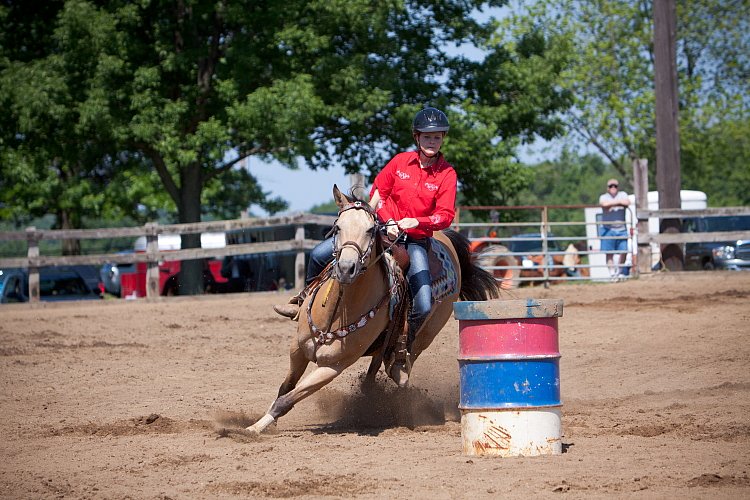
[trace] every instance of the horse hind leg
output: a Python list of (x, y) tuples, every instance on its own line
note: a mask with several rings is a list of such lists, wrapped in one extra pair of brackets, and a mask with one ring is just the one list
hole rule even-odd
[(278, 397), (271, 406), (267, 413), (254, 424), (245, 429), (252, 433), (258, 434), (264, 431), (274, 421), (287, 413), (293, 408), (295, 404), (314, 393), (337, 377), (346, 366), (337, 366), (335, 367), (318, 367), (300, 380), (296, 387), (285, 394)]

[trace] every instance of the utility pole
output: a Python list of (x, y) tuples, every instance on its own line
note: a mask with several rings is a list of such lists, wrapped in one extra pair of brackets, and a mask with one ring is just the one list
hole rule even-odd
[[(678, 90), (676, 60), (676, 15), (675, 0), (653, 0), (654, 33), (654, 63), (656, 110), (656, 180), (659, 197), (659, 209), (681, 208), (681, 189), (680, 150), (678, 116)], [(662, 259), (669, 270), (682, 270), (684, 262), (682, 246), (675, 244), (665, 244), (661, 248)], [(679, 233), (681, 224), (679, 219), (660, 219), (660, 233)]]

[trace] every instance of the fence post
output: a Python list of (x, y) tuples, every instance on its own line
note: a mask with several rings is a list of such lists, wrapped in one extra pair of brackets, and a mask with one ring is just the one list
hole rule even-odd
[(151, 222), (145, 224), (146, 234), (146, 253), (148, 257), (146, 277), (146, 297), (149, 299), (160, 297), (159, 282), (159, 272), (158, 223)]
[(296, 255), (295, 262), (295, 290), (303, 290), (305, 286), (306, 268), (304, 245), (303, 247), (305, 232), (303, 223), (296, 226), (295, 239), (299, 245), (299, 249)]
[[(635, 159), (633, 163), (634, 173), (634, 186), (636, 205), (636, 218), (639, 211), (644, 211), (648, 209), (648, 163), (647, 159)], [(648, 219), (641, 220), (639, 217), (637, 220), (637, 269), (639, 274), (651, 272), (651, 267), (652, 255), (650, 243), (643, 242), (644, 239), (639, 236), (649, 234), (649, 223)]]
[[(550, 284), (549, 279), (549, 257), (548, 253), (549, 249), (548, 238), (549, 230), (548, 209), (545, 205), (542, 209), (542, 219), (541, 234), (542, 238), (543, 266), (544, 288), (549, 288)], [(554, 265), (554, 258), (553, 260), (552, 259)]]
[(40, 255), (39, 248), (39, 242), (40, 236), (37, 232), (35, 226), (26, 228), (27, 242), (27, 256), (29, 260), (28, 274), (29, 298), (30, 303), (36, 303), (40, 301), (40, 283), (39, 270), (37, 264), (37, 259)]

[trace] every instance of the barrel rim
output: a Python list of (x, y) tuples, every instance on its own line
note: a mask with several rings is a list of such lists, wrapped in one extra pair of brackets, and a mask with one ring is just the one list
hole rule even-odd
[(497, 299), (481, 301), (461, 301), (453, 304), (454, 316), (456, 320), (518, 319), (563, 317), (564, 299), (530, 299), (510, 300)]
[(563, 403), (561, 400), (560, 403), (537, 405), (520, 405), (516, 403), (503, 404), (490, 407), (484, 406), (468, 406), (459, 404), (458, 408), (462, 411), (470, 411), (474, 412), (481, 411), (506, 410), (515, 410), (530, 411), (542, 409), (549, 409), (558, 408), (562, 410)]

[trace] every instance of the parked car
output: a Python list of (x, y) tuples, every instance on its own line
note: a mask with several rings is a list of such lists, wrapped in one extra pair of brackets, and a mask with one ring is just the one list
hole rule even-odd
[[(53, 267), (39, 268), (39, 284), (40, 300), (45, 301), (93, 300), (101, 298), (101, 292), (97, 281), (95, 286), (93, 279), (85, 266), (69, 266), (67, 267)], [(27, 269), (0, 269), (0, 303), (12, 303), (25, 302), (29, 301), (28, 292), (29, 285)]]
[(28, 301), (27, 293), (28, 287), (28, 283), (26, 275), (24, 271), (20, 269), (8, 268), (0, 269), (0, 303), (18, 303)]
[[(106, 263), (99, 269), (99, 278), (104, 287), (104, 291), (117, 297), (121, 297), (121, 274), (126, 273), (133, 273), (135, 270), (135, 264)], [(122, 253), (133, 253), (133, 251), (128, 252), (119, 252)]]
[[(686, 269), (703, 269), (750, 270), (750, 239), (739, 239), (730, 241), (686, 243), (684, 251)], [(697, 217), (682, 219), (682, 233), (709, 232), (725, 232), (750, 231), (750, 215), (737, 215), (735, 216)]]

